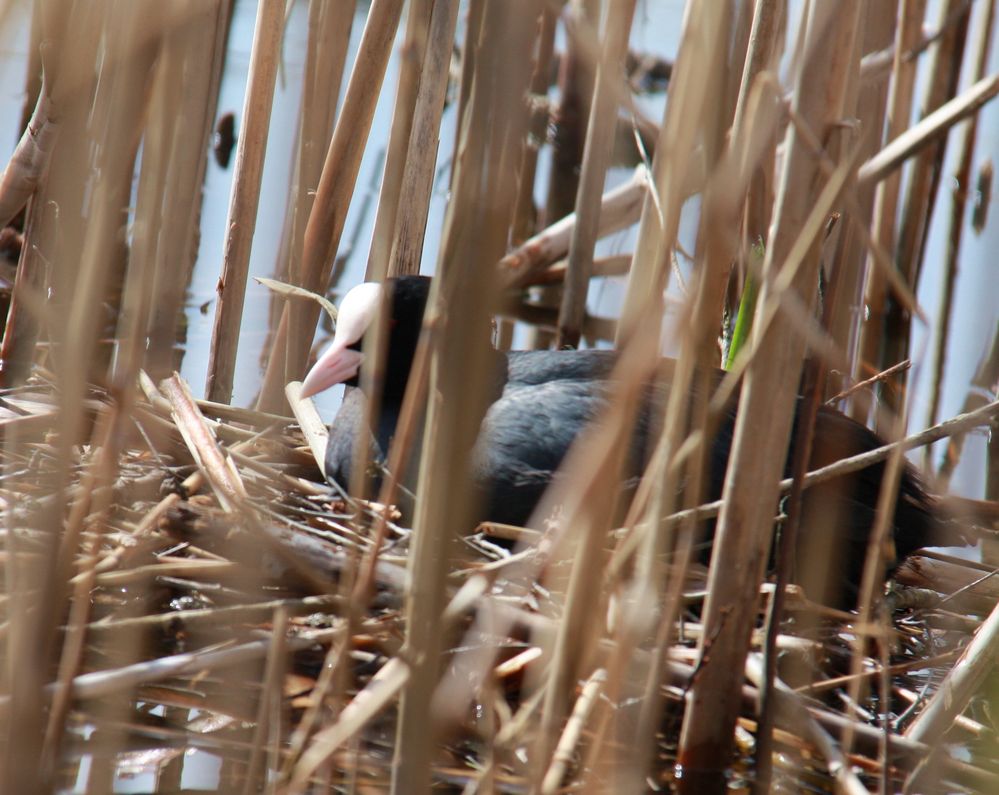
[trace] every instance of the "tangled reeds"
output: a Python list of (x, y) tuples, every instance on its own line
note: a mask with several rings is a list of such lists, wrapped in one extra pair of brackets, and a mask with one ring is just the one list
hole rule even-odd
[[(848, 791), (999, 792), (994, 709), (999, 622), (991, 530), (999, 529), (997, 443), (974, 436), (986, 500), (947, 500), (948, 511), (986, 539), (982, 563), (931, 550), (909, 559), (883, 591), (890, 527), (904, 453), (947, 439), (922, 461), (943, 489), (975, 429), (996, 426), (999, 332), (995, 251), (976, 262), (969, 232), (997, 239), (989, 203), (995, 139), (978, 131), (996, 93), (994, 0), (942, 0), (929, 20), (925, 0), (687, 3), (674, 62), (628, 52), (632, 29), (668, 18), (636, 0), (379, 0), (259, 0), (222, 253), (198, 258), (202, 197), (234, 3), (229, 0), (0, 2), (0, 31), (20, 13), (31, 19), (23, 136), (0, 181), (0, 256), (17, 256), (0, 356), (3, 520), (0, 705), (0, 792), (425, 792)], [(361, 461), (353, 494), (323, 480), (324, 426), (299, 393), (326, 293), (347, 281), (338, 257), (365, 155), (387, 140), (366, 278), (431, 270), (437, 273), (409, 390), (377, 494)], [(620, 351), (609, 409), (575, 446), (531, 527), (472, 527), (470, 452), (487, 393), (483, 330), (496, 316), (499, 343), (614, 344)], [(789, 572), (803, 489), (830, 472), (807, 473), (809, 435), (787, 450), (798, 390), (806, 426), (827, 399), (893, 441), (864, 460), (888, 461), (855, 611), (819, 605)], [(279, 258), (267, 270), (277, 284), (255, 408), (231, 407), (241, 329), (264, 321), (243, 314), (268, 135), (276, 123), (297, 127)], [(622, 464), (642, 391), (655, 376), (667, 317), (677, 362), (658, 437), (633, 501), (620, 506)], [(175, 374), (187, 286), (194, 268), (218, 271), (218, 295), (204, 397)], [(286, 24), (300, 6), (307, 39), (298, 119), (271, 119)], [(741, 398), (723, 500), (703, 507), (707, 431), (736, 391)], [(389, 130), (372, 129), (396, 42), (399, 74)], [(399, 513), (402, 461), (419, 460), (413, 517)], [(622, 292), (616, 317), (594, 314), (586, 297), (616, 280)], [(669, 84), (661, 120), (650, 120), (638, 94)], [(710, 567), (693, 555), (709, 517), (718, 517)], [(978, 367), (972, 379), (953, 374), (955, 336)], [(990, 300), (959, 304), (961, 287), (992, 291)], [(942, 423), (948, 381), (963, 399)], [(384, 330), (365, 342), (368, 359), (381, 358)], [(784, 511), (780, 545), (772, 544), (778, 503)], [(442, 221), (430, 208), (442, 192), (448, 201)], [(378, 394), (378, 367), (363, 388)], [(781, 482), (788, 454), (795, 477)], [(928, 389), (911, 379), (931, 370)]]

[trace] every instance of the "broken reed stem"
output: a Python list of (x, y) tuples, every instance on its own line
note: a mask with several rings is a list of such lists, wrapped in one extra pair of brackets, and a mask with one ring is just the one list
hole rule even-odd
[(232, 389), (253, 236), (259, 203), (264, 162), (282, 37), (285, 3), (281, 0), (262, 0), (258, 3), (247, 88), (242, 112), (243, 128), (238, 140), (231, 197), (226, 225), (226, 239), (221, 272), (217, 289), (218, 298), (210, 348), (205, 394), (208, 399), (224, 403), (231, 402)]
[[(550, 225), (503, 256), (499, 261), (500, 281), (504, 288), (518, 288), (532, 282), (536, 275), (567, 255), (577, 221), (575, 214), (570, 214)], [(638, 217), (648, 189), (648, 175), (644, 166), (638, 166), (631, 180), (603, 194), (599, 217), (598, 238), (627, 227), (634, 223)]]

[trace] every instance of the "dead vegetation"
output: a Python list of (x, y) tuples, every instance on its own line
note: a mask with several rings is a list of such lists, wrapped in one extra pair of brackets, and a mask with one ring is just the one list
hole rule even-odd
[[(999, 87), (990, 70), (995, 0), (942, 0), (939, 19), (926, 19), (926, 0), (803, 2), (795, 29), (781, 0), (688, 4), (675, 63), (628, 53), (628, 32), (647, 21), (637, 0), (373, 0), (366, 9), (336, 0), (310, 0), (302, 108), (277, 279), (319, 294), (330, 288), (375, 109), (394, 46), (403, 45), (367, 277), (418, 271), (427, 238), (441, 238), (424, 338), (380, 494), (345, 494), (322, 482), (323, 421), (298, 395), (321, 308), (294, 291), (278, 290), (256, 407), (229, 406), (274, 88), (280, 68), (285, 1), (260, 0), (222, 259), (206, 399), (173, 372), (185, 291), (197, 252), (201, 198), (233, 4), (225, 0), (179, 0), (154, 5), (97, 0), (33, 0), (24, 137), (0, 180), (4, 249), (19, 253), (2, 343), (3, 574), (0, 695), (2, 792), (113, 792), (138, 773), (147, 792), (574, 792), (707, 791), (998, 792), (994, 663), (999, 636), (994, 556), (981, 563), (930, 551), (907, 562), (885, 596), (883, 551), (903, 453), (947, 438), (947, 453), (923, 457), (942, 489), (960, 458), (965, 435), (995, 423), (998, 370), (995, 300), (982, 319), (954, 315), (959, 271), (996, 286), (996, 264), (961, 261), (970, 234), (989, 229), (990, 167), (975, 124)], [(621, 352), (611, 409), (571, 453), (557, 492), (532, 529), (500, 527), (459, 535), (470, 492), (467, 456), (486, 377), (476, 330), (496, 314), (504, 341), (514, 319), (529, 324), (535, 344), (613, 341)], [(890, 463), (856, 612), (818, 607), (782, 568), (765, 577), (778, 495), (790, 491), (784, 537), (794, 537), (796, 494), (822, 474), (781, 482), (793, 401), (802, 384), (813, 407), (826, 398), (898, 441), (875, 454)], [(623, 523), (615, 515), (623, 450), (641, 389), (655, 371), (668, 287), (679, 308), (676, 373), (661, 437)], [(700, 506), (704, 430), (736, 389), (742, 400), (729, 471), (740, 473), (720, 504)], [(990, 324), (960, 419), (939, 423), (951, 335)], [(931, 223), (945, 228), (947, 265), (928, 353), (913, 344), (912, 325), (935, 313), (918, 304)], [(413, 522), (401, 522), (396, 465), (426, 422)], [(990, 440), (985, 502), (952, 501), (961, 521), (997, 530), (997, 445)], [(588, 286), (606, 278), (627, 279), (619, 318), (589, 315)], [(933, 360), (928, 416), (910, 407), (909, 366)], [(636, 91), (669, 83), (663, 118), (651, 121), (637, 105)], [(442, 172), (451, 196), (443, 225), (427, 225), (432, 185)], [(706, 518), (719, 523), (710, 570), (691, 561)], [(711, 400), (690, 404), (720, 361), (719, 337), (731, 366)], [(450, 163), (437, 159), (445, 102), (458, 117)], [(623, 140), (638, 163), (632, 178), (605, 184)], [(630, 227), (634, 252), (599, 251), (597, 240)], [(348, 46), (354, 17), (365, 22), (355, 51)], [(538, 148), (551, 148), (551, 174), (542, 169)], [(534, 185), (545, 186), (546, 207), (534, 207)], [(0, 2), (0, 27), (15, 4)]]

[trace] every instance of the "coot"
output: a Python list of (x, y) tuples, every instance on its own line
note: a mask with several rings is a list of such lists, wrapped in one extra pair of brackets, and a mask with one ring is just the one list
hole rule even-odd
[[(493, 352), (495, 379), (493, 393), (473, 453), (474, 480), (482, 491), (482, 519), (520, 525), (528, 520), (576, 436), (606, 405), (615, 355), (611, 350)], [(816, 576), (837, 586), (818, 595), (825, 601), (845, 604), (859, 583), (885, 464), (876, 464), (862, 471), (806, 490), (797, 558), (798, 581), (810, 583), (809, 568), (817, 569)], [(419, 335), (429, 289), (428, 277), (408, 276), (390, 279), (391, 305), (384, 391), (371, 449), (374, 461), (383, 461), (396, 426)], [(339, 382), (356, 387), (363, 333), (375, 316), (383, 288), (369, 283), (353, 288), (343, 299), (334, 341), (306, 376), (302, 395), (311, 396)], [(923, 546), (964, 544), (957, 529), (939, 519), (934, 499), (926, 493), (915, 470), (907, 464), (902, 475), (893, 528), (897, 561)], [(868, 428), (832, 408), (820, 407), (816, 421), (810, 470), (883, 445), (882, 440)], [(326, 475), (342, 485), (348, 484), (355, 441), (363, 423), (364, 397), (359, 389), (349, 389), (331, 429), (326, 456)], [(636, 475), (655, 444), (653, 407), (667, 396), (672, 362), (665, 359), (655, 386), (650, 386), (638, 416), (629, 454), (629, 475)], [(708, 499), (720, 498), (734, 427), (734, 407), (719, 428), (711, 446)]]

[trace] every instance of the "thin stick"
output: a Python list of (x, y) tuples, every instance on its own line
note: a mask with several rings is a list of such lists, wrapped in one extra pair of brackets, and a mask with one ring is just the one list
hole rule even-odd
[(590, 715), (607, 680), (607, 671), (599, 667), (589, 677), (583, 687), (556, 747), (549, 767), (542, 782), (541, 791), (545, 795), (551, 795), (558, 790)]

